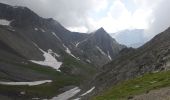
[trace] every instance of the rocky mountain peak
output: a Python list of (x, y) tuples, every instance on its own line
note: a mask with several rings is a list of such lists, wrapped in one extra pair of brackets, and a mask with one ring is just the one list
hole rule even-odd
[(100, 28), (94, 32), (94, 36), (93, 37), (98, 41), (102, 41), (100, 42), (106, 41), (111, 42), (112, 41), (116, 42), (116, 40), (109, 35), (109, 32), (108, 34), (102, 26), (101, 28)]
[(100, 34), (100, 35), (104, 34), (108, 34), (102, 26), (101, 28), (100, 28), (94, 32), (96, 33), (94, 34)]
[(5, 4), (0, 3), (0, 19), (5, 19), (11, 21), (11, 25), (13, 26), (20, 27), (27, 25), (27, 26), (30, 25), (38, 25), (36, 24), (40, 25), (42, 21), (43, 18), (39, 17), (36, 13), (32, 11), (28, 8), (26, 7), (16, 6), (12, 6)]
[[(110, 40), (112, 41), (112, 37), (105, 31), (103, 27), (100, 28), (94, 32), (94, 36), (93, 37), (99, 41), (102, 41), (100, 42)], [(113, 38), (113, 40), (114, 40), (114, 39)]]
[(104, 28), (102, 27), (101, 27), (96, 31), (102, 31), (106, 32)]

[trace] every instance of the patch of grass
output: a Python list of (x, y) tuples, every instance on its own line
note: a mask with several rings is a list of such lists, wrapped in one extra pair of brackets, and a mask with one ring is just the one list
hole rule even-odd
[[(69, 86), (71, 85), (78, 86), (85, 80), (95, 73), (94, 67), (90, 66), (79, 61), (74, 59), (74, 58), (68, 56), (63, 58), (63, 64), (61, 68), (67, 68), (72, 70), (73, 69), (79, 69), (84, 72), (83, 75), (80, 71), (80, 73), (81, 75), (72, 74), (70, 75), (66, 73), (63, 73), (65, 71), (59, 72), (52, 68), (45, 66), (38, 65), (30, 62), (27, 62), (27, 64), (15, 62), (16, 61), (8, 61), (4, 60), (0, 61), (1, 62), (2, 62), (17, 66), (16, 67), (16, 68), (22, 71), (30, 71), (30, 73), (37, 73), (42, 74), (49, 77), (54, 81), (51, 83), (45, 84), (37, 86), (30, 86), (32, 87), (26, 86), (8, 86), (0, 85), (0, 94), (13, 95), (17, 94), (16, 98), (21, 98), (17, 95), (21, 93), (19, 92), (25, 91), (26, 93), (23, 99), (27, 98), (38, 97), (45, 98), (49, 98), (57, 95), (58, 93), (60, 88), (62, 88), (65, 86)], [(4, 77), (0, 77), (0, 79), (4, 79)], [(85, 72), (86, 75), (84, 75)]]
[[(52, 68), (52, 70), (47, 68), (49, 70), (44, 71), (39, 70), (38, 72), (47, 73), (52, 77), (52, 81), (54, 81), (52, 83), (42, 84), (44, 85), (32, 86), (12, 86), (0, 85), (0, 94), (12, 95), (11, 97), (13, 97), (14, 94), (15, 96), (15, 98), (22, 98), (17, 94), (20, 94), (20, 92), (25, 91), (26, 93), (27, 94), (23, 95), (23, 99), (28, 98), (38, 97), (41, 98), (50, 98), (57, 95), (59, 91), (59, 89), (64, 87), (65, 86), (74, 85), (78, 86), (80, 84), (80, 80), (82, 80), (77, 76), (69, 76), (62, 73), (57, 72), (54, 70), (55, 71), (54, 73)], [(33, 69), (35, 70), (34, 67)], [(52, 76), (53, 75), (55, 76)]]
[(79, 85), (79, 79), (67, 76), (63, 76), (65, 75), (58, 77), (57, 78), (55, 81), (54, 79), (52, 83), (48, 83), (40, 85), (34, 86), (12, 86), (0, 85), (0, 93), (9, 95), (12, 94), (21, 94), (19, 93), (23, 91), (26, 92), (25, 96), (23, 97), (27, 97), (34, 98), (32, 97), (46, 98), (50, 98), (54, 96), (56, 96), (56, 93), (57, 95), (59, 91), (58, 90), (63, 87), (65, 86), (74, 85)]
[(133, 79), (125, 81), (117, 85), (116, 85), (109, 89), (105, 91), (101, 94), (92, 98), (92, 100), (118, 100), (127, 99), (128, 97), (143, 93), (147, 93), (146, 92), (154, 89), (158, 89), (164, 87), (170, 86), (170, 71), (162, 71), (164, 72), (150, 73), (146, 74), (141, 77), (140, 77)]
[(69, 56), (66, 55), (64, 58), (62, 70), (63, 68), (63, 71), (65, 71), (69, 73), (74, 70), (77, 70), (75, 71), (74, 71), (73, 75), (77, 75), (84, 79), (85, 80), (92, 76), (94, 76), (96, 73), (96, 69), (93, 65), (84, 63), (79, 60), (75, 60), (73, 57)]
[[(78, 76), (72, 76), (59, 72), (54, 69), (50, 68), (51, 67), (42, 66), (35, 64), (31, 63), (25, 64), (13, 62), (10, 62), (10, 64), (17, 66), (18, 69), (23, 70), (31, 70), (32, 73), (38, 73), (46, 75), (50, 77), (53, 81), (52, 83), (45, 84), (37, 86), (12, 86), (0, 85), (0, 94), (13, 95), (11, 96), (15, 95), (16, 98), (21, 97), (17, 95), (21, 93), (20, 92), (24, 91), (27, 93), (24, 95), (24, 99), (26, 97), (30, 98), (34, 97), (49, 98), (57, 95), (58, 93), (60, 88), (63, 88), (65, 86), (74, 85), (78, 86), (80, 84), (81, 80), (82, 79)], [(0, 79), (4, 79), (4, 77), (0, 77)]]

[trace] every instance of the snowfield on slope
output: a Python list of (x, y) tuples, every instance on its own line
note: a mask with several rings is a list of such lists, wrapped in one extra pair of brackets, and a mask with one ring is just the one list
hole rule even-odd
[[(30, 60), (32, 62), (37, 64), (51, 67), (57, 70), (57, 71), (61, 71), (59, 69), (62, 64), (62, 62), (56, 61), (58, 60), (54, 57), (59, 57), (59, 55), (55, 53), (50, 49), (49, 48), (48, 52), (46, 52), (40, 48), (34, 43), (39, 49), (40, 51), (44, 53), (43, 55), (45, 59), (44, 61), (40, 61)], [(55, 55), (52, 55), (53, 54)]]
[(40, 85), (46, 83), (51, 83), (53, 81), (51, 80), (42, 80), (40, 81), (25, 82), (6, 82), (0, 81), (0, 84), (3, 85), (24, 85), (33, 86)]
[(11, 22), (7, 20), (3, 19), (0, 19), (0, 25), (4, 25), (9, 26)]
[(75, 56), (71, 53), (70, 49), (63, 44), (64, 49), (65, 47), (65, 52), (75, 58), (75, 59), (80, 60), (79, 58)]
[(109, 50), (108, 53), (108, 57), (111, 61), (112, 59), (110, 55)]
[(81, 95), (82, 96), (84, 96), (92, 92), (95, 88), (96, 87), (92, 87), (92, 88)]
[(76, 87), (74, 88), (69, 90), (63, 93), (58, 95), (57, 97), (54, 97), (50, 100), (67, 100), (74, 96), (82, 90), (78, 87)]
[(60, 41), (62, 41), (56, 34), (55, 32), (51, 32), (53, 36), (54, 36)]
[(105, 53), (100, 47), (96, 46), (96, 47), (100, 52), (101, 54), (106, 55)]

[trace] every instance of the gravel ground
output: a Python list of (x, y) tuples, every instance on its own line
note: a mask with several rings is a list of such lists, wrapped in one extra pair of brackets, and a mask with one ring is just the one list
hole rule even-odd
[(157, 90), (153, 90), (148, 93), (143, 94), (139, 95), (132, 97), (134, 98), (129, 100), (170, 100), (170, 87), (165, 87), (167, 88), (162, 88)]

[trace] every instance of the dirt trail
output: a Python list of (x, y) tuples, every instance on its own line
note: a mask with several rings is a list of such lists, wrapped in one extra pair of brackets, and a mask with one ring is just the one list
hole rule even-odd
[(167, 88), (162, 88), (157, 90), (153, 90), (148, 93), (143, 94), (139, 95), (132, 97), (134, 98), (129, 100), (170, 100), (170, 87), (165, 87)]

